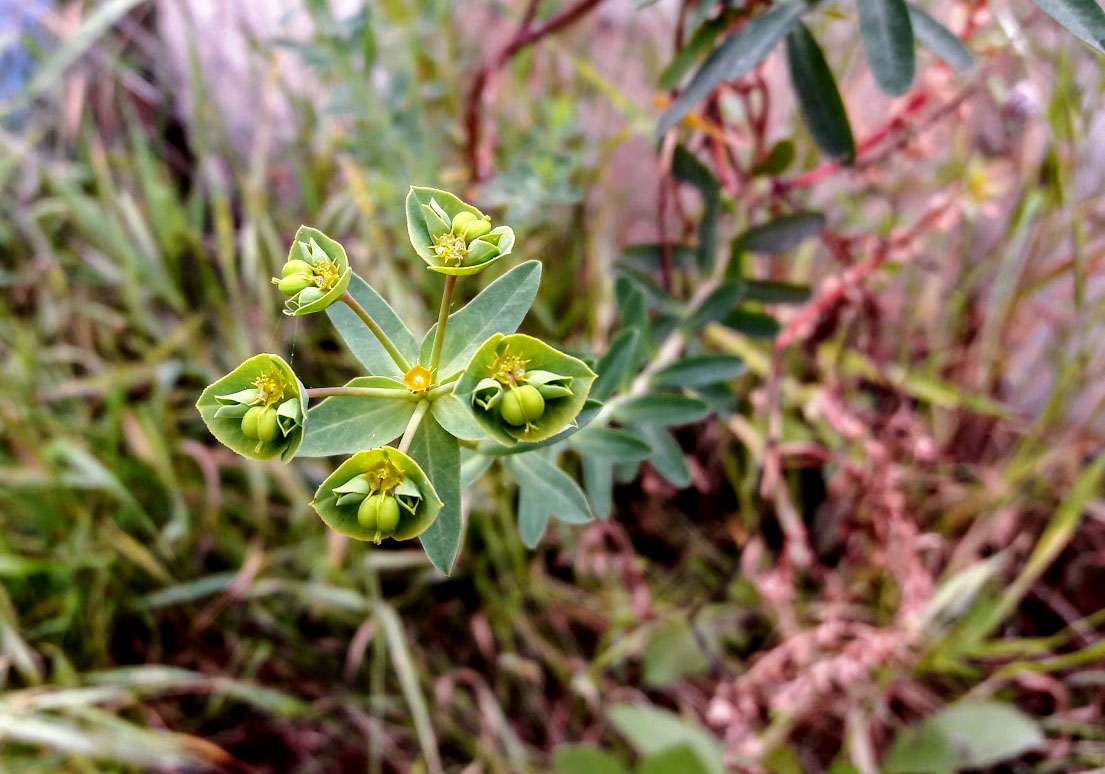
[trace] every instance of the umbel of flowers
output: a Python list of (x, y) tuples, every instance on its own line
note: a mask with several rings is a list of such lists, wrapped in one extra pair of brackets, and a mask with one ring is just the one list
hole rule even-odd
[(259, 354), (249, 359), (204, 390), (197, 404), (202, 417), (214, 436), (228, 448), (250, 459), (265, 460), (277, 457), (287, 461), (293, 457), (303, 439), (306, 414), (306, 391), (288, 364), (277, 355)]
[(384, 447), (357, 453), (341, 464), (321, 485), (311, 503), (326, 524), (337, 531), (353, 538), (378, 543), (385, 538), (404, 540), (418, 536), (432, 524), (441, 508), (442, 504), (427, 476), (414, 460), (396, 449)]
[(582, 361), (559, 351), (540, 340), (523, 334), (504, 335), (496, 334), (477, 350), (457, 383), (455, 394), (469, 407), (484, 430), (494, 439), (505, 445), (513, 445), (518, 441), (537, 442), (551, 437), (571, 425), (585, 403), (596, 374)]

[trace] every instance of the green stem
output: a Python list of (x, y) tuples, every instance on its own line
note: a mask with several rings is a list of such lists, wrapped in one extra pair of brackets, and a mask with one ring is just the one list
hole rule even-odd
[(446, 277), (438, 319), (436, 332), (432, 348), (429, 369), (436, 374), (442, 352), (445, 333), (447, 326), (449, 311), (453, 294), (458, 278), (454, 274)]
[(451, 392), (455, 383), (459, 379), (459, 375), (456, 375), (439, 384), (427, 392), (424, 397), (431, 402)]
[(408, 363), (389, 338), (371, 316), (353, 297), (347, 290), (341, 299), (364, 323), (378, 340), (402, 372), (406, 374), (410, 367)]
[(418, 400), (420, 397), (404, 390), (387, 388), (353, 387), (322, 387), (318, 388), (307, 388), (306, 393), (308, 398), (321, 398), (337, 396), (350, 397), (366, 397), (408, 400)]
[(421, 400), (416, 408), (414, 413), (409, 421), (398, 446), (398, 451), (406, 453), (423, 418), (429, 409), (431, 404), (428, 400)]

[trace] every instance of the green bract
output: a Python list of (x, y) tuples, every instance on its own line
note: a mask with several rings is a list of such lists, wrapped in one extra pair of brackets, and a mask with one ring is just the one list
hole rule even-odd
[(291, 316), (300, 316), (320, 311), (339, 300), (346, 291), (352, 276), (346, 253), (342, 245), (316, 229), (302, 225), (297, 232), (289, 253), (288, 261), (282, 266), (281, 277), (271, 280), (287, 297), (284, 313)]
[(433, 523), (442, 507), (442, 503), (429, 479), (418, 464), (404, 453), (390, 446), (357, 453), (341, 464), (319, 487), (311, 504), (330, 528), (351, 538), (379, 543), (388, 536), (400, 541), (417, 537)]
[(454, 389), (454, 394), (471, 409), (478, 422), (491, 437), (508, 446), (520, 441), (540, 441), (555, 435), (573, 422), (583, 406), (596, 376), (587, 365), (578, 359), (563, 353), (535, 338), (521, 334), (505, 336), (496, 333), (476, 351)]
[(432, 270), (449, 275), (469, 275), (481, 271), (512, 251), (515, 239), (514, 231), (507, 226), (491, 227), (490, 218), (450, 193), (436, 189), (412, 186), (406, 200), (407, 221), (409, 237), (414, 249)]
[(265, 460), (279, 457), (287, 462), (294, 456), (303, 438), (306, 415), (306, 398), (304, 388), (286, 362), (277, 355), (261, 354), (251, 358), (205, 389), (196, 404), (205, 423), (214, 436), (227, 447), (247, 458)]

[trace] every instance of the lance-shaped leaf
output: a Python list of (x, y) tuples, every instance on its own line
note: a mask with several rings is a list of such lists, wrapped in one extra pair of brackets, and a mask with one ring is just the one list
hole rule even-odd
[(544, 440), (560, 432), (573, 423), (583, 407), (596, 376), (584, 362), (559, 351), (535, 338), (521, 334), (506, 336), (495, 334), (476, 351), (454, 389), (454, 394), (467, 406), (490, 437), (509, 447), (519, 441), (533, 442)]
[(404, 540), (419, 536), (434, 523), (443, 505), (429, 478), (413, 459), (393, 448), (385, 447), (356, 453), (340, 465), (319, 487), (311, 504), (329, 527), (342, 534), (358, 540), (374, 540), (377, 530), (364, 525), (358, 517), (359, 507), (365, 498), (376, 493), (394, 495), (401, 503), (399, 523), (391, 537), (397, 540)]
[(1105, 13), (1096, 0), (1032, 0), (1035, 4), (1073, 34), (1100, 52), (1105, 53)]
[(427, 416), (421, 422), (412, 440), (409, 453), (420, 465), (430, 479), (444, 504), (436, 521), (420, 538), (426, 554), (437, 569), (449, 575), (459, 550), (462, 530), (460, 472), (460, 447), (457, 439), (444, 430), (433, 416)]
[(974, 58), (959, 37), (922, 9), (910, 3), (908, 9), (910, 14), (913, 30), (917, 40), (930, 50), (957, 72), (964, 73), (970, 71), (974, 65)]
[(787, 57), (792, 86), (798, 99), (801, 115), (814, 140), (825, 155), (849, 165), (854, 159), (856, 150), (851, 126), (835, 80), (820, 47), (806, 26), (800, 22), (787, 34), (786, 43)]
[[(277, 355), (259, 354), (247, 360), (231, 372), (205, 389), (196, 404), (203, 420), (213, 435), (228, 448), (249, 459), (266, 460), (279, 457), (285, 462), (294, 457), (303, 440), (307, 412), (305, 389), (288, 364)], [(271, 440), (261, 440), (254, 434), (248, 435), (243, 426), (247, 413), (254, 407), (272, 408), (277, 432)]]
[(290, 316), (301, 316), (324, 310), (342, 297), (351, 281), (352, 273), (344, 247), (318, 230), (307, 226), (300, 226), (290, 249), (285, 271), (290, 267), (304, 264), (310, 268), (303, 270), (303, 275), (310, 278), (312, 284), (297, 291), (286, 300), (284, 313)]
[(452, 194), (438, 189), (412, 186), (406, 200), (408, 234), (415, 251), (432, 270), (449, 275), (469, 275), (482, 271), (512, 251), (515, 239), (514, 231), (506, 226), (490, 228), (489, 217)]
[(915, 72), (915, 56), (914, 35), (909, 12), (904, 0), (858, 0), (858, 5), (861, 37), (868, 62), (879, 88), (888, 96), (901, 96), (912, 86)]
[(308, 410), (309, 421), (299, 456), (308, 457), (351, 454), (358, 451), (383, 446), (401, 435), (414, 411), (418, 401), (401, 382), (383, 377), (357, 377), (344, 386), (392, 389), (395, 393), (395, 397), (336, 396), (327, 398)]

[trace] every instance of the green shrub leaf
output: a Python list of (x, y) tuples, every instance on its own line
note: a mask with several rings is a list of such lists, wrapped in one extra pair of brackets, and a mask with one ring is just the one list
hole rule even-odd
[(795, 248), (805, 241), (819, 235), (825, 228), (825, 217), (821, 212), (802, 211), (783, 216), (748, 229), (736, 237), (735, 244), (738, 250), (762, 253), (783, 253)]
[(706, 59), (676, 100), (660, 117), (656, 136), (662, 136), (694, 109), (723, 81), (735, 80), (745, 75), (767, 56), (792, 25), (808, 7), (802, 0), (783, 0), (764, 13), (750, 20), (736, 32), (728, 37)]
[(1033, 0), (1035, 4), (1073, 34), (1098, 51), (1105, 54), (1105, 12), (1095, 0)]
[(459, 549), (462, 528), (461, 515), (460, 460), (459, 444), (456, 438), (444, 430), (433, 416), (425, 416), (412, 439), (409, 454), (425, 472), (443, 503), (442, 508), (436, 520), (420, 537), (424, 550), (434, 566), (446, 575), (450, 574)]
[(568, 445), (581, 453), (618, 462), (639, 462), (649, 457), (654, 450), (647, 442), (631, 432), (624, 430), (592, 426), (576, 434), (569, 440)]
[(956, 71), (962, 73), (970, 71), (974, 66), (974, 57), (962, 42), (959, 37), (918, 6), (909, 3), (908, 7), (914, 32), (916, 39)]
[(901, 96), (911, 87), (915, 73), (915, 56), (914, 37), (909, 12), (904, 0), (858, 0), (861, 37), (868, 62), (879, 88), (889, 96)]
[(550, 514), (563, 522), (577, 524), (593, 520), (586, 497), (575, 481), (539, 453), (517, 455), (509, 459), (510, 469), (524, 497), (532, 497), (546, 516)]
[(709, 415), (709, 405), (697, 398), (676, 394), (650, 394), (630, 398), (614, 406), (613, 415), (620, 423), (631, 424), (671, 426), (691, 424), (701, 421)]
[(658, 386), (677, 387), (700, 387), (727, 381), (743, 373), (745, 369), (743, 361), (737, 357), (726, 355), (703, 355), (687, 357), (654, 374), (651, 381)]
[(297, 455), (303, 457), (314, 457), (334, 455), (345, 455), (385, 445), (401, 435), (416, 407), (416, 401), (410, 399), (410, 394), (401, 383), (384, 377), (357, 377), (345, 386), (396, 388), (396, 398), (334, 396), (327, 398), (308, 410), (305, 436)]
[(803, 120), (817, 145), (826, 156), (850, 164), (854, 159), (856, 150), (854, 138), (846, 110), (834, 77), (818, 44), (806, 26), (799, 21), (787, 35), (786, 42), (787, 59), (792, 86), (797, 98)]
[(590, 393), (591, 397), (598, 400), (605, 400), (626, 382), (628, 376), (635, 370), (640, 333), (637, 328), (623, 328), (612, 341), (607, 351), (596, 365), (597, 376)]

